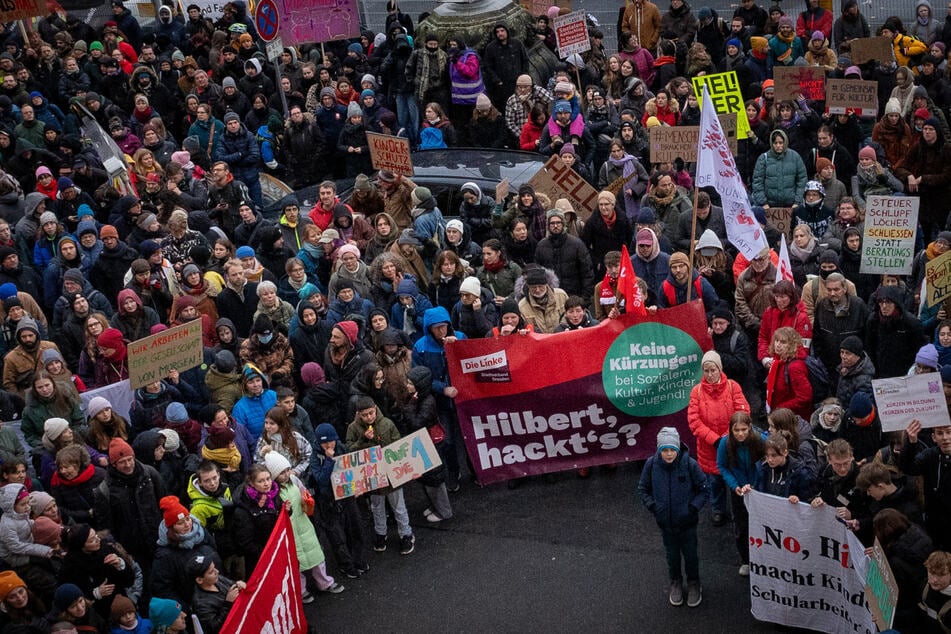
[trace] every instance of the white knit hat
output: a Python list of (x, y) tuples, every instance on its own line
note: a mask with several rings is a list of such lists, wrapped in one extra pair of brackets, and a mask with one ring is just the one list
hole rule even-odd
[(273, 478), (275, 478), (284, 471), (291, 468), (291, 464), (286, 457), (276, 451), (271, 450), (264, 457), (265, 465)]

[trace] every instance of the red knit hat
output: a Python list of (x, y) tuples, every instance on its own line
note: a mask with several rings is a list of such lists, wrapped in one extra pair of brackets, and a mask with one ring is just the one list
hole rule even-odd
[(170, 528), (180, 520), (189, 517), (189, 510), (182, 505), (176, 496), (165, 496), (159, 502), (159, 506), (163, 513), (163, 517), (165, 525)]
[(345, 334), (351, 345), (355, 345), (357, 341), (359, 330), (358, 325), (353, 321), (340, 321), (333, 327), (340, 329)]
[(119, 238), (118, 233), (115, 227), (111, 225), (103, 225), (100, 230), (100, 239), (108, 237), (113, 237), (117, 239)]
[(114, 465), (119, 461), (128, 457), (134, 456), (134, 452), (131, 446), (124, 440), (120, 438), (114, 438), (110, 441), (108, 451), (110, 464)]

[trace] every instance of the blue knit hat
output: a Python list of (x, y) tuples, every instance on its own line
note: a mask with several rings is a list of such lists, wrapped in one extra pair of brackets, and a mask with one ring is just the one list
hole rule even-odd
[(73, 584), (68, 583), (60, 586), (56, 589), (53, 599), (53, 605), (56, 610), (60, 612), (64, 612), (70, 606), (80, 598), (83, 597), (83, 592), (79, 587)]
[(15, 284), (8, 282), (0, 285), (0, 301), (16, 295), (17, 291)]
[(366, 89), (361, 92), (361, 100), (366, 98), (369, 97), (375, 97), (376, 93), (372, 90), (370, 89)]
[(156, 628), (166, 628), (172, 625), (178, 618), (182, 611), (180, 604), (171, 599), (151, 598), (149, 605), (149, 619)]
[(732, 38), (726, 41), (726, 47), (734, 46), (741, 51), (743, 50), (741, 41), (737, 38)]
[(243, 258), (255, 257), (256, 255), (254, 249), (251, 247), (246, 245), (238, 248), (236, 252), (236, 257), (240, 259)]
[(178, 423), (186, 422), (188, 419), (188, 414), (184, 405), (179, 402), (170, 402), (166, 408), (165, 413), (165, 417), (169, 422)]

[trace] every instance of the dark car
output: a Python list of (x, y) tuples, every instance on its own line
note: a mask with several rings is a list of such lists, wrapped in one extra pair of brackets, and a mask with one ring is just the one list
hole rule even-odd
[[(465, 182), (474, 182), (481, 188), (484, 194), (494, 199), (497, 185), (505, 179), (509, 180), (509, 191), (515, 191), (541, 169), (546, 158), (540, 154), (530, 152), (473, 148), (452, 148), (414, 152), (411, 156), (414, 169), (413, 182), (430, 189), (437, 201), (438, 206), (445, 216), (456, 216), (462, 200), (459, 190)], [(295, 192), (303, 208), (317, 200), (318, 187), (314, 185)], [(348, 200), (352, 191), (352, 178), (346, 182), (337, 181), (341, 200)], [(265, 216), (278, 218), (283, 208), (283, 199), (266, 207)]]

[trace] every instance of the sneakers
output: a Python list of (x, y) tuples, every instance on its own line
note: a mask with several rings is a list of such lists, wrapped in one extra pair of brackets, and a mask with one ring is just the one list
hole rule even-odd
[(359, 571), (355, 567), (353, 568), (347, 569), (344, 573), (345, 576), (350, 579), (358, 579), (361, 575)]
[(443, 518), (428, 508), (422, 512), (426, 520), (431, 523), (438, 523), (444, 520)]
[(313, 594), (306, 590), (303, 591), (302, 598), (302, 602), (305, 604), (309, 604), (314, 602), (315, 598)]
[(684, 598), (682, 582), (678, 580), (671, 583), (669, 593), (669, 601), (672, 606), (682, 606)]
[(743, 577), (748, 577), (750, 573), (750, 568), (749, 564), (742, 564), (739, 568), (739, 575)]
[(696, 607), (700, 605), (702, 598), (701, 586), (699, 581), (688, 581), (687, 586), (687, 603), (688, 607)]
[(333, 585), (322, 591), (331, 594), (338, 594), (344, 591), (345, 587), (341, 584), (337, 582), (334, 582)]
[(384, 552), (387, 547), (387, 536), (376, 534), (374, 540), (373, 547), (374, 551), (379, 552)]
[(361, 564), (357, 564), (356, 567), (357, 572), (361, 574), (361, 575), (369, 572), (370, 571), (370, 567), (368, 563), (365, 563)]
[(400, 546), (400, 555), (409, 555), (414, 551), (415, 539), (414, 535), (409, 535), (407, 536), (401, 537)]

